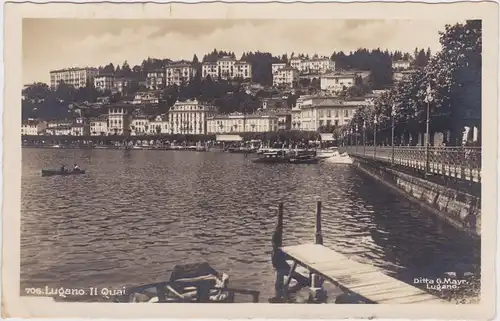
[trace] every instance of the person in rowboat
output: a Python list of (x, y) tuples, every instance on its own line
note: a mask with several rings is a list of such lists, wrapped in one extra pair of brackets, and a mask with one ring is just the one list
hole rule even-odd
[(74, 164), (74, 166), (73, 170), (75, 171), (79, 171), (80, 169), (78, 165), (76, 164)]
[(62, 164), (61, 168), (61, 172), (65, 172), (66, 169), (64, 164), (63, 166)]

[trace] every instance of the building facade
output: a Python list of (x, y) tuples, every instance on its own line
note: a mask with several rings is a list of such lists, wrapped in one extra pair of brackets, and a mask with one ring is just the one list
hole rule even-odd
[(27, 121), (22, 122), (21, 129), (21, 135), (40, 135), (45, 134), (45, 132), (47, 128), (47, 123), (48, 122), (44, 121), (29, 120)]
[(397, 60), (392, 62), (392, 68), (395, 70), (404, 70), (409, 69), (411, 65), (410, 61), (404, 60)]
[(94, 77), (94, 87), (99, 91), (107, 91), (107, 90), (111, 91), (114, 87), (114, 76), (112, 75), (98, 75)]
[(196, 100), (189, 100), (182, 102), (178, 101), (171, 107), (169, 112), (170, 132), (172, 134), (207, 134), (207, 119), (216, 115), (217, 111), (216, 107), (199, 102)]
[(272, 71), (273, 76), (278, 70), (279, 70), (286, 67), (288, 65), (285, 63), (274, 63), (271, 65)]
[(356, 85), (357, 75), (356, 73), (347, 73), (338, 72), (322, 75), (320, 79), (320, 86), (321, 90), (329, 91), (333, 92), (342, 90), (344, 87), (348, 88)]
[(135, 105), (143, 105), (158, 104), (160, 100), (159, 97), (159, 92), (138, 92), (134, 97), (133, 101), (132, 99), (132, 104)]
[(321, 74), (334, 71), (335, 69), (335, 62), (327, 57), (320, 57), (309, 59), (294, 57), (289, 60), (290, 67), (297, 69), (300, 73), (307, 74)]
[(108, 134), (108, 124), (107, 115), (103, 115), (101, 116), (90, 120), (90, 135), (93, 136), (104, 136)]
[(166, 66), (165, 71), (166, 76), (165, 80), (166, 86), (170, 86), (175, 85), (179, 86), (183, 83), (189, 83), (196, 75), (196, 68), (191, 64), (187, 62), (177, 62), (179, 63), (174, 63)]
[(125, 94), (123, 93), (127, 92), (138, 84), (137, 82), (138, 81), (131, 78), (119, 77), (115, 77), (114, 81), (114, 85), (112, 91), (116, 93)]
[(149, 134), (152, 135), (167, 134), (171, 133), (169, 119), (167, 115), (157, 115), (154, 119), (150, 120), (149, 125)]
[(202, 65), (202, 77), (205, 78), (209, 75), (213, 80), (222, 79), (227, 80), (236, 78), (243, 79), (252, 79), (252, 67), (250, 63), (243, 61), (227, 56), (226, 56), (219, 59), (215, 62), (204, 62)]
[(164, 70), (162, 70), (158, 69), (158, 70), (151, 71), (147, 73), (146, 86), (148, 89), (152, 90), (156, 90), (165, 88), (166, 84), (166, 74)]
[(286, 66), (286, 67), (276, 70), (278, 71), (273, 75), (273, 85), (277, 87), (293, 87), (298, 83), (299, 75), (299, 71), (296, 69), (290, 66)]
[(130, 126), (131, 131), (131, 135), (136, 136), (147, 135), (149, 132), (150, 122), (147, 116), (137, 116), (132, 118), (131, 123), (131, 128)]
[(317, 97), (308, 97), (305, 99), (292, 110), (292, 129), (307, 131), (317, 131), (320, 127), (327, 126), (339, 127), (348, 124), (352, 118), (356, 110), (363, 106), (372, 104), (364, 99), (356, 100), (345, 100), (337, 97), (319, 96)]
[(225, 134), (232, 133), (255, 132), (272, 132), (277, 131), (279, 127), (278, 123), (279, 121), (279, 117), (275, 115), (261, 114), (249, 114), (245, 115), (240, 113), (235, 113), (227, 115), (219, 115), (211, 117), (207, 120), (207, 134)]
[(131, 114), (132, 109), (130, 105), (121, 104), (115, 104), (117, 105), (112, 105), (108, 107), (108, 124), (107, 122), (108, 130), (108, 135), (126, 135), (130, 134), (130, 130), (131, 120), (132, 119)]
[(50, 88), (55, 89), (59, 84), (64, 83), (72, 86), (76, 88), (86, 87), (88, 82), (94, 80), (92, 79), (98, 75), (98, 68), (93, 68), (88, 67), (84, 68), (73, 68), (56, 70), (50, 71)]

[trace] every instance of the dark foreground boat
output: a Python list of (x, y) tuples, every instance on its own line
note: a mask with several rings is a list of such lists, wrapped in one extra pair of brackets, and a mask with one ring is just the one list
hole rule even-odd
[(62, 171), (59, 169), (42, 169), (41, 171), (41, 175), (44, 176), (48, 176), (63, 175), (61, 176), (68, 175), (78, 175), (85, 174), (85, 170), (68, 170)]
[(233, 289), (228, 287), (229, 279), (228, 274), (218, 272), (206, 263), (199, 263), (180, 265), (175, 266), (168, 281), (144, 285), (127, 289), (124, 295), (117, 296), (113, 298), (113, 302), (124, 303), (166, 303), (193, 302), (216, 303), (231, 303), (235, 302), (235, 294), (251, 295), (253, 303), (258, 303), (260, 292), (249, 290)]

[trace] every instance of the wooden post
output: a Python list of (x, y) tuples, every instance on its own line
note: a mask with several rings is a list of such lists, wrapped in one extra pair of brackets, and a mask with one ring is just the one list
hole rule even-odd
[(278, 218), (277, 223), (273, 237), (272, 244), (273, 242), (273, 247), (277, 248), (282, 246), (283, 242), (283, 204), (284, 203), (280, 202), (278, 208)]
[[(326, 294), (323, 288), (323, 283), (321, 279), (315, 273), (310, 273), (311, 286), (310, 290), (310, 301), (318, 302), (322, 302), (326, 299)], [(315, 244), (323, 245), (322, 229), (321, 224), (321, 206), (322, 204), (320, 200), (317, 203), (316, 209), (315, 232)]]
[(315, 231), (315, 243), (318, 244), (323, 245), (322, 229), (321, 222), (321, 205), (322, 205), (321, 201), (319, 201), (317, 202), (316, 211)]
[(271, 260), (274, 267), (276, 271), (275, 292), (275, 297), (269, 301), (271, 302), (279, 302), (283, 299), (284, 281), (284, 276), (281, 271), (283, 263), (282, 260), (282, 254), (280, 248), (283, 244), (283, 203), (279, 203), (278, 210), (278, 219), (276, 227), (272, 237), (272, 247), (273, 247)]

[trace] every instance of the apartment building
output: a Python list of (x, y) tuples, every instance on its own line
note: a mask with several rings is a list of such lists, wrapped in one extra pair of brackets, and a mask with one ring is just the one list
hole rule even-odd
[(292, 109), (292, 129), (307, 131), (316, 131), (323, 126), (340, 126), (348, 124), (357, 109), (363, 106), (372, 104), (364, 99), (347, 100), (331, 96), (317, 96), (315, 97), (308, 97), (300, 102), (296, 107)]
[(98, 117), (90, 120), (90, 135), (93, 136), (104, 136), (108, 134), (108, 124), (107, 115), (102, 115)]
[(216, 115), (217, 111), (216, 107), (214, 106), (202, 103), (196, 100), (189, 100), (185, 101), (176, 101), (174, 105), (170, 109), (169, 113), (170, 131), (171, 134), (207, 134), (207, 119)]
[(175, 85), (179, 86), (182, 83), (189, 83), (196, 75), (196, 69), (191, 63), (180, 61), (182, 62), (173, 63), (166, 66), (165, 71), (165, 82), (166, 86), (170, 86)]
[(273, 74), (273, 85), (277, 87), (292, 87), (296, 84), (297, 84), (299, 77), (299, 71), (291, 66), (287, 66), (277, 70), (275, 74)]
[(209, 75), (213, 80), (222, 79), (227, 80), (236, 78), (243, 79), (252, 79), (252, 67), (250, 63), (243, 61), (227, 56), (221, 58), (214, 62), (204, 62), (202, 65), (202, 77), (205, 78)]
[(107, 75), (102, 74), (95, 76), (93, 80), (94, 86), (98, 91), (107, 91), (107, 90), (111, 91), (114, 87), (114, 79), (115, 81), (114, 75), (109, 74)]
[(327, 57), (320, 57), (309, 59), (294, 57), (289, 60), (289, 65), (294, 68), (298, 70), (302, 74), (322, 74), (336, 70), (335, 69), (335, 62)]
[(108, 135), (125, 135), (130, 133), (130, 128), (132, 117), (132, 112), (133, 108), (131, 105), (123, 104), (116, 104), (108, 107)]
[(146, 83), (146, 87), (151, 90), (163, 89), (166, 85), (166, 74), (165, 70), (159, 69), (155, 70), (154, 70), (147, 73)]
[(45, 134), (45, 130), (47, 129), (47, 122), (45, 121), (39, 121), (31, 119), (30, 120), (24, 121), (22, 122), (21, 127), (21, 135), (40, 135)]
[(76, 88), (86, 87), (88, 82), (94, 80), (92, 79), (98, 75), (98, 68), (84, 67), (86, 68), (72, 68), (56, 70), (50, 71), (50, 87), (55, 90), (60, 83), (64, 83), (72, 86)]
[(279, 117), (275, 115), (254, 113), (256, 114), (249, 114), (234, 113), (227, 115), (219, 115), (211, 117), (207, 120), (207, 134), (225, 134), (232, 133), (255, 132), (270, 132), (277, 131), (279, 127)]

